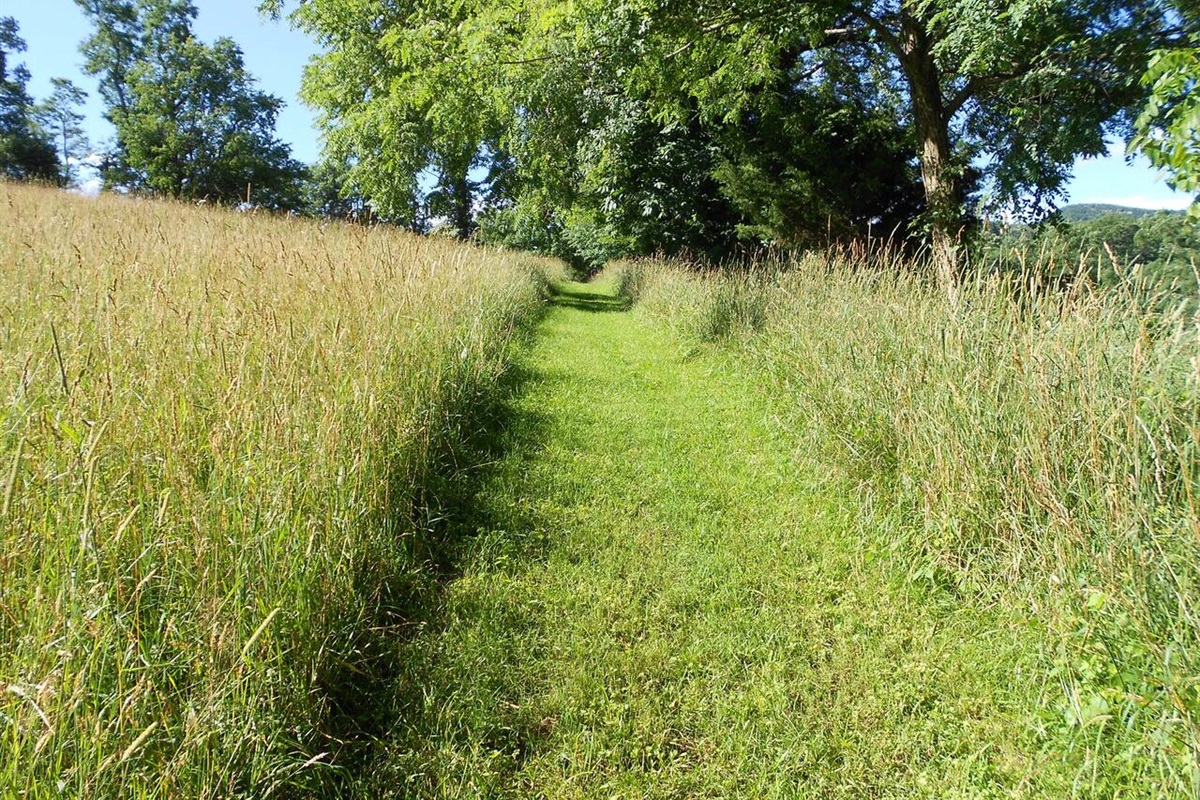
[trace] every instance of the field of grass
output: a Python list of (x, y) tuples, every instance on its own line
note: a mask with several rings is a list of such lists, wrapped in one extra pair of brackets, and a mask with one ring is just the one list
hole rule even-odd
[[(964, 669), (991, 675), (995, 690), (1006, 684), (1026, 697), (1015, 711), (1037, 744), (1035, 770), (1018, 783), (999, 782), (996, 790), (1013, 796), (1194, 797), (1200, 790), (1200, 516), (1196, 501), (1200, 458), (1200, 324), (1184, 311), (1152, 314), (1139, 291), (1045, 291), (992, 277), (963, 286), (955, 303), (906, 267), (812, 258), (747, 275), (698, 274), (667, 263), (632, 268), (625, 280), (639, 295), (640, 313), (672, 328), (693, 347), (727, 351), (769, 388), (779, 415), (800, 435), (804, 457), (819, 463), (827, 493), (855, 497), (857, 546), (863, 559), (896, 576), (927, 604), (986, 609), (997, 618), (1037, 630), (1024, 650), (984, 647)], [(921, 685), (920, 675), (898, 675), (901, 685)]]
[(979, 278), (949, 298), (906, 265), (824, 257), (736, 273), (700, 272), (667, 262), (626, 265), (587, 285), (558, 280), (556, 264), (391, 231), (0, 186), (0, 797), (1079, 798), (1189, 797), (1200, 793), (1200, 509), (1200, 324), (1137, 291), (1043, 290), (1008, 276)]
[(780, 417), (740, 357), (717, 350), (692, 352), (654, 320), (631, 315), (604, 284), (563, 285), (531, 348), (520, 358), (520, 381), (505, 418), (506, 445), (483, 481), (465, 525), (474, 533), (457, 554), (458, 571), (407, 648), (408, 701), (355, 797), (733, 798), (1000, 797), (1029, 780), (1042, 792), (1066, 794), (1070, 779), (1047, 767), (1024, 707), (1038, 697), (1041, 676), (1008, 674), (1010, 665), (1031, 663), (1041, 633), (1035, 622), (994, 611), (988, 602), (934, 602), (899, 579), (893, 564), (862, 551), (857, 499), (825, 491), (818, 462), (804, 456), (804, 434)]
[(390, 723), (380, 712), (411, 618), (411, 611), (441, 578), (447, 479), (471, 473), (472, 440), (486, 429), (515, 342), (543, 307), (544, 270), (554, 265), (378, 229), (246, 215), (110, 197), (95, 199), (0, 183), (0, 797), (219, 797), (339, 791), (370, 738)]

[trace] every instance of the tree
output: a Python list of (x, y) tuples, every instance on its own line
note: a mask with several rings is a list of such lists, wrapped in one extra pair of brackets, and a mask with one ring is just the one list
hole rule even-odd
[(1085, 224), (1073, 225), (1069, 228), (1074, 249), (1080, 252), (1090, 253), (1092, 257), (1100, 260), (1108, 269), (1112, 269), (1111, 258), (1115, 257), (1118, 262), (1118, 269), (1147, 261), (1146, 254), (1137, 245), (1137, 236), (1142, 223), (1130, 215), (1120, 214), (1106, 214)]
[(1149, 88), (1150, 96), (1136, 123), (1137, 135), (1131, 143), (1131, 149), (1141, 150), (1155, 166), (1168, 170), (1171, 184), (1179, 190), (1198, 193), (1190, 213), (1200, 219), (1200, 12), (1191, 6), (1178, 3), (1176, 20), (1188, 30), (1187, 40), (1176, 47), (1156, 49), (1141, 82)]
[(310, 169), (304, 185), (305, 200), (304, 205), (304, 212), (320, 218), (349, 220), (360, 217), (368, 207), (364, 198), (357, 193), (353, 185), (347, 178), (347, 166), (323, 159)]
[(920, 238), (919, 219), (924, 211), (919, 172), (913, 153), (912, 136), (894, 112), (895, 105), (869, 72), (855, 64), (823, 63), (820, 81), (807, 74), (814, 68), (788, 51), (778, 55), (785, 62), (776, 82), (753, 92), (734, 118), (716, 127), (721, 162), (716, 173), (724, 194), (743, 215), (742, 236), (768, 242), (810, 248), (875, 237), (906, 245)]
[[(387, 210), (423, 205), (430, 216), (449, 219), (462, 237), (470, 234), (477, 213), (487, 210), (489, 240), (532, 242), (591, 266), (597, 257), (659, 250), (717, 257), (732, 251), (740, 236), (799, 242), (881, 223), (887, 231), (906, 227), (918, 209), (910, 199), (917, 181), (910, 160), (881, 138), (907, 138), (891, 118), (882, 119), (883, 101), (872, 105), (830, 96), (819, 107), (836, 111), (858, 103), (837, 131), (819, 125), (772, 124), (770, 96), (792, 93), (789, 74), (754, 90), (755, 108), (746, 107), (738, 120), (703, 117), (692, 102), (685, 118), (665, 119), (645, 88), (627, 82), (628, 64), (613, 56), (628, 37), (588, 16), (576, 20), (566, 5), (543, 13), (498, 2), (476, 6), (308, 0), (291, 17), (327, 47), (306, 71), (305, 99), (322, 110), (328, 157), (347, 164), (372, 202)], [(827, 167), (813, 157), (782, 172), (754, 161), (753, 146), (771, 146), (780, 133), (788, 136), (785, 155), (822, 152), (835, 164)], [(796, 212), (813, 208), (812, 193), (801, 200), (791, 190), (806, 180), (817, 192), (838, 188), (807, 216)], [(761, 200), (748, 194), (764, 184), (774, 192), (772, 214), (760, 214)], [(879, 178), (868, 177), (858, 165), (881, 165), (890, 158)], [(851, 150), (836, 137), (858, 125)], [(870, 81), (860, 81), (859, 95), (871, 95)], [(687, 107), (687, 92), (673, 88), (680, 104)]]
[(12, 56), (25, 50), (26, 44), (19, 34), (19, 26), (12, 17), (0, 17), (0, 175), (19, 180), (34, 180), (57, 181), (59, 177), (59, 163), (53, 146), (38, 125), (34, 116), (34, 106), (26, 88), (30, 75), (24, 65), (11, 66), (10, 61)]
[[(306, 68), (302, 92), (305, 100), (322, 111), (319, 122), (325, 134), (327, 159), (349, 165), (349, 179), (358, 184), (383, 216), (421, 228), (423, 214), (446, 219), (462, 239), (473, 233), (477, 201), (488, 193), (498, 152), (498, 126), (493, 104), (478, 89), (483, 83), (472, 65), (468, 7), (453, 3), (406, 4), (371, 0), (349, 4), (341, 0), (302, 4), (292, 19), (328, 48)], [(278, 12), (282, 3), (269, 4)]]
[(575, 205), (578, 211), (591, 209), (590, 217), (619, 255), (662, 253), (670, 255), (683, 254), (717, 259), (734, 251), (740, 217), (723, 195), (714, 174), (720, 155), (716, 138), (695, 119), (684, 125), (663, 126), (653, 121), (642, 104), (628, 97), (611, 97), (611, 110), (579, 147), (583, 177)]
[(118, 134), (125, 147), (129, 166), (142, 174), (144, 187), (167, 196), (230, 202), (249, 196), (263, 205), (274, 206), (288, 194), (299, 166), (291, 160), (288, 147), (274, 138), (274, 125), (282, 101), (264, 93), (255, 91), (243, 65), (240, 49), (229, 39), (221, 39), (210, 46), (190, 38), (183, 40), (171, 37), (130, 73), (131, 108), (115, 115)]
[(85, 58), (84, 71), (99, 78), (99, 92), (107, 107), (110, 121), (112, 110), (127, 112), (132, 104), (127, 76), (141, 56), (140, 44), (143, 27), (138, 7), (133, 0), (75, 0), (76, 4), (94, 26), (94, 31), (81, 45), (80, 49)]
[(175, 197), (231, 203), (246, 199), (266, 207), (290, 209), (300, 207), (303, 166), (290, 157), (290, 149), (273, 135), (282, 100), (256, 89), (254, 80), (245, 69), (242, 52), (233, 40), (224, 37), (209, 45), (195, 39), (191, 28), (197, 12), (191, 0), (77, 0), (97, 29), (83, 46), (89, 72), (99, 76), (108, 116), (117, 130), (117, 146), (105, 181)]
[(713, 6), (702, 0), (665, 5), (648, 0), (594, 13), (603, 19), (630, 15), (643, 22), (640, 57), (630, 65), (630, 80), (654, 87), (663, 83), (685, 86), (707, 115), (735, 114), (753, 88), (771, 80), (781, 70), (772, 53), (792, 50), (818, 81), (827, 64), (856, 62), (895, 96), (906, 117), (920, 166), (932, 252), (944, 280), (952, 280), (968, 210), (966, 179), (971, 165), (982, 163), (991, 201), (1034, 218), (1050, 208), (1075, 156), (1102, 153), (1106, 136), (1122, 131), (1141, 94), (1137, 81), (1150, 46), (1179, 36), (1156, 0), (845, 0), (778, 3), (768, 0)]
[[(99, 94), (105, 105), (104, 117), (115, 126), (117, 114), (129, 111), (132, 101), (130, 94), (128, 76), (141, 55), (142, 20), (135, 0), (75, 0), (76, 4), (93, 26), (93, 32), (79, 47), (85, 59), (83, 66), (84, 72), (98, 78)], [(100, 154), (99, 173), (106, 187), (132, 187), (138, 185), (139, 177), (128, 165), (123, 140), (118, 136), (113, 146)]]
[[(834, 114), (852, 108), (882, 135), (891, 114), (890, 142), (908, 139), (910, 162), (919, 170), (924, 222), (939, 272), (948, 283), (954, 279), (961, 239), (970, 228), (970, 195), (978, 177), (990, 203), (1033, 219), (1051, 210), (1076, 155), (1103, 153), (1106, 137), (1123, 133), (1144, 93), (1138, 82), (1149, 48), (1179, 41), (1180, 28), (1156, 0), (746, 0), (736, 2), (636, 0), (615, 4), (602, 0), (531, 4), (485, 0), (469, 5), (439, 2), (400, 5), (372, 0), (304, 0), (293, 18), (328, 48), (309, 70), (307, 98), (324, 111), (329, 140), (378, 176), (412, 192), (437, 143), (469, 130), (461, 142), (494, 140), (516, 160), (522, 194), (536, 194), (538, 204), (568, 209), (586, 187), (585, 145), (609, 111), (633, 103), (661, 130), (777, 129), (788, 104), (765, 105), (762, 98), (779, 89), (829, 97)], [(726, 193), (750, 188), (772, 159), (755, 155), (723, 170)], [(828, 195), (817, 164), (795, 168), (788, 181), (839, 207), (851, 194)], [(814, 119), (777, 156), (771, 172), (827, 133)], [(845, 93), (843, 76), (857, 70), (871, 90), (860, 97)], [(833, 154), (868, 152), (863, 141)], [(786, 195), (772, 183), (773, 204)], [(861, 218), (882, 218), (884, 214), (862, 210)], [(912, 207), (901, 191), (896, 206)], [(278, 12), (283, 0), (264, 4)]]
[(63, 78), (52, 78), (53, 91), (51, 96), (37, 105), (34, 112), (36, 118), (47, 131), (52, 134), (57, 142), (60, 171), (60, 182), (64, 185), (70, 185), (75, 179), (76, 171), (73, 165), (87, 155), (88, 141), (81, 124), (85, 116), (77, 110), (87, 98), (87, 93), (74, 85), (71, 81)]

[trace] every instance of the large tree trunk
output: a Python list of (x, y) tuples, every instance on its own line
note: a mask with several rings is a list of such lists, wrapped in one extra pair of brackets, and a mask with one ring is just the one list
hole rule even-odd
[(920, 149), (919, 153), (927, 210), (930, 219), (932, 256), (939, 279), (948, 291), (953, 294), (960, 262), (959, 244), (965, 226), (962, 211), (962, 186), (953, 164), (949, 130), (950, 116), (947, 112), (942, 94), (940, 75), (933, 54), (933, 41), (914, 0), (902, 0), (901, 10), (900, 60), (909, 83), (914, 126)]
[(473, 233), (474, 225), (472, 210), (473, 193), (470, 180), (466, 171), (455, 177), (453, 193), (454, 199), (454, 221), (457, 237), (462, 240), (468, 240)]
[(461, 144), (449, 146), (440, 156), (441, 166), (441, 188), (445, 202), (443, 213), (448, 213), (449, 221), (453, 226), (458, 239), (468, 240), (474, 231), (473, 205), (474, 197), (474, 189), (470, 176), (470, 171), (476, 152), (476, 146)]

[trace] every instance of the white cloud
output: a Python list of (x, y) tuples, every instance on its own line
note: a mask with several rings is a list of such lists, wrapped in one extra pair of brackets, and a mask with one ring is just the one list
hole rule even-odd
[(1192, 196), (1179, 192), (1176, 196), (1159, 196), (1155, 197), (1139, 194), (1115, 197), (1104, 197), (1072, 199), (1072, 203), (1086, 203), (1120, 205), (1134, 208), (1160, 210), (1182, 210), (1188, 208), (1193, 200)]

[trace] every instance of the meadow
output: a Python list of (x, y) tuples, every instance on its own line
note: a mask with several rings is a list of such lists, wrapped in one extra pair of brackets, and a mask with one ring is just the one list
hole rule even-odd
[(725, 271), (657, 260), (620, 264), (592, 283), (567, 282), (557, 262), (392, 230), (0, 184), (0, 797), (829, 797), (1184, 797), (1200, 793), (1200, 510), (1200, 331), (1193, 307), (1134, 283), (1103, 286), (981, 270), (949, 294), (914, 264), (878, 254), (826, 253)]
[[(811, 461), (831, 495), (854, 498), (859, 556), (924, 604), (981, 609), (1037, 632), (1019, 658), (998, 649), (960, 667), (990, 677), (994, 690), (1027, 688), (1016, 714), (1034, 735), (1038, 779), (1008, 787), (1012, 795), (1183, 797), (1200, 793), (1200, 514), (1196, 497), (1200, 450), (1200, 326), (1189, 305), (1132, 282), (1103, 290), (1083, 280), (1068, 288), (1040, 283), (1036, 274), (978, 273), (951, 300), (920, 271), (896, 260), (845, 253), (803, 257), (745, 272), (704, 272), (662, 262), (628, 265), (621, 280), (642, 314), (672, 328), (692, 348), (731, 351), (767, 389), (779, 413), (802, 439), (796, 458)], [(1067, 776), (1055, 789), (1045, 789), (1050, 772)], [(919, 685), (920, 675), (906, 674), (897, 679)]]
[(0, 687), (0, 797), (207, 797), (335, 790), (361, 739), (368, 734), (405, 630), (408, 607), (440, 579), (440, 490), (448, 479), (475, 467), (461, 455), (484, 427), (512, 347), (542, 308), (545, 262), (377, 229), (111, 197), (89, 198), (0, 183)]

